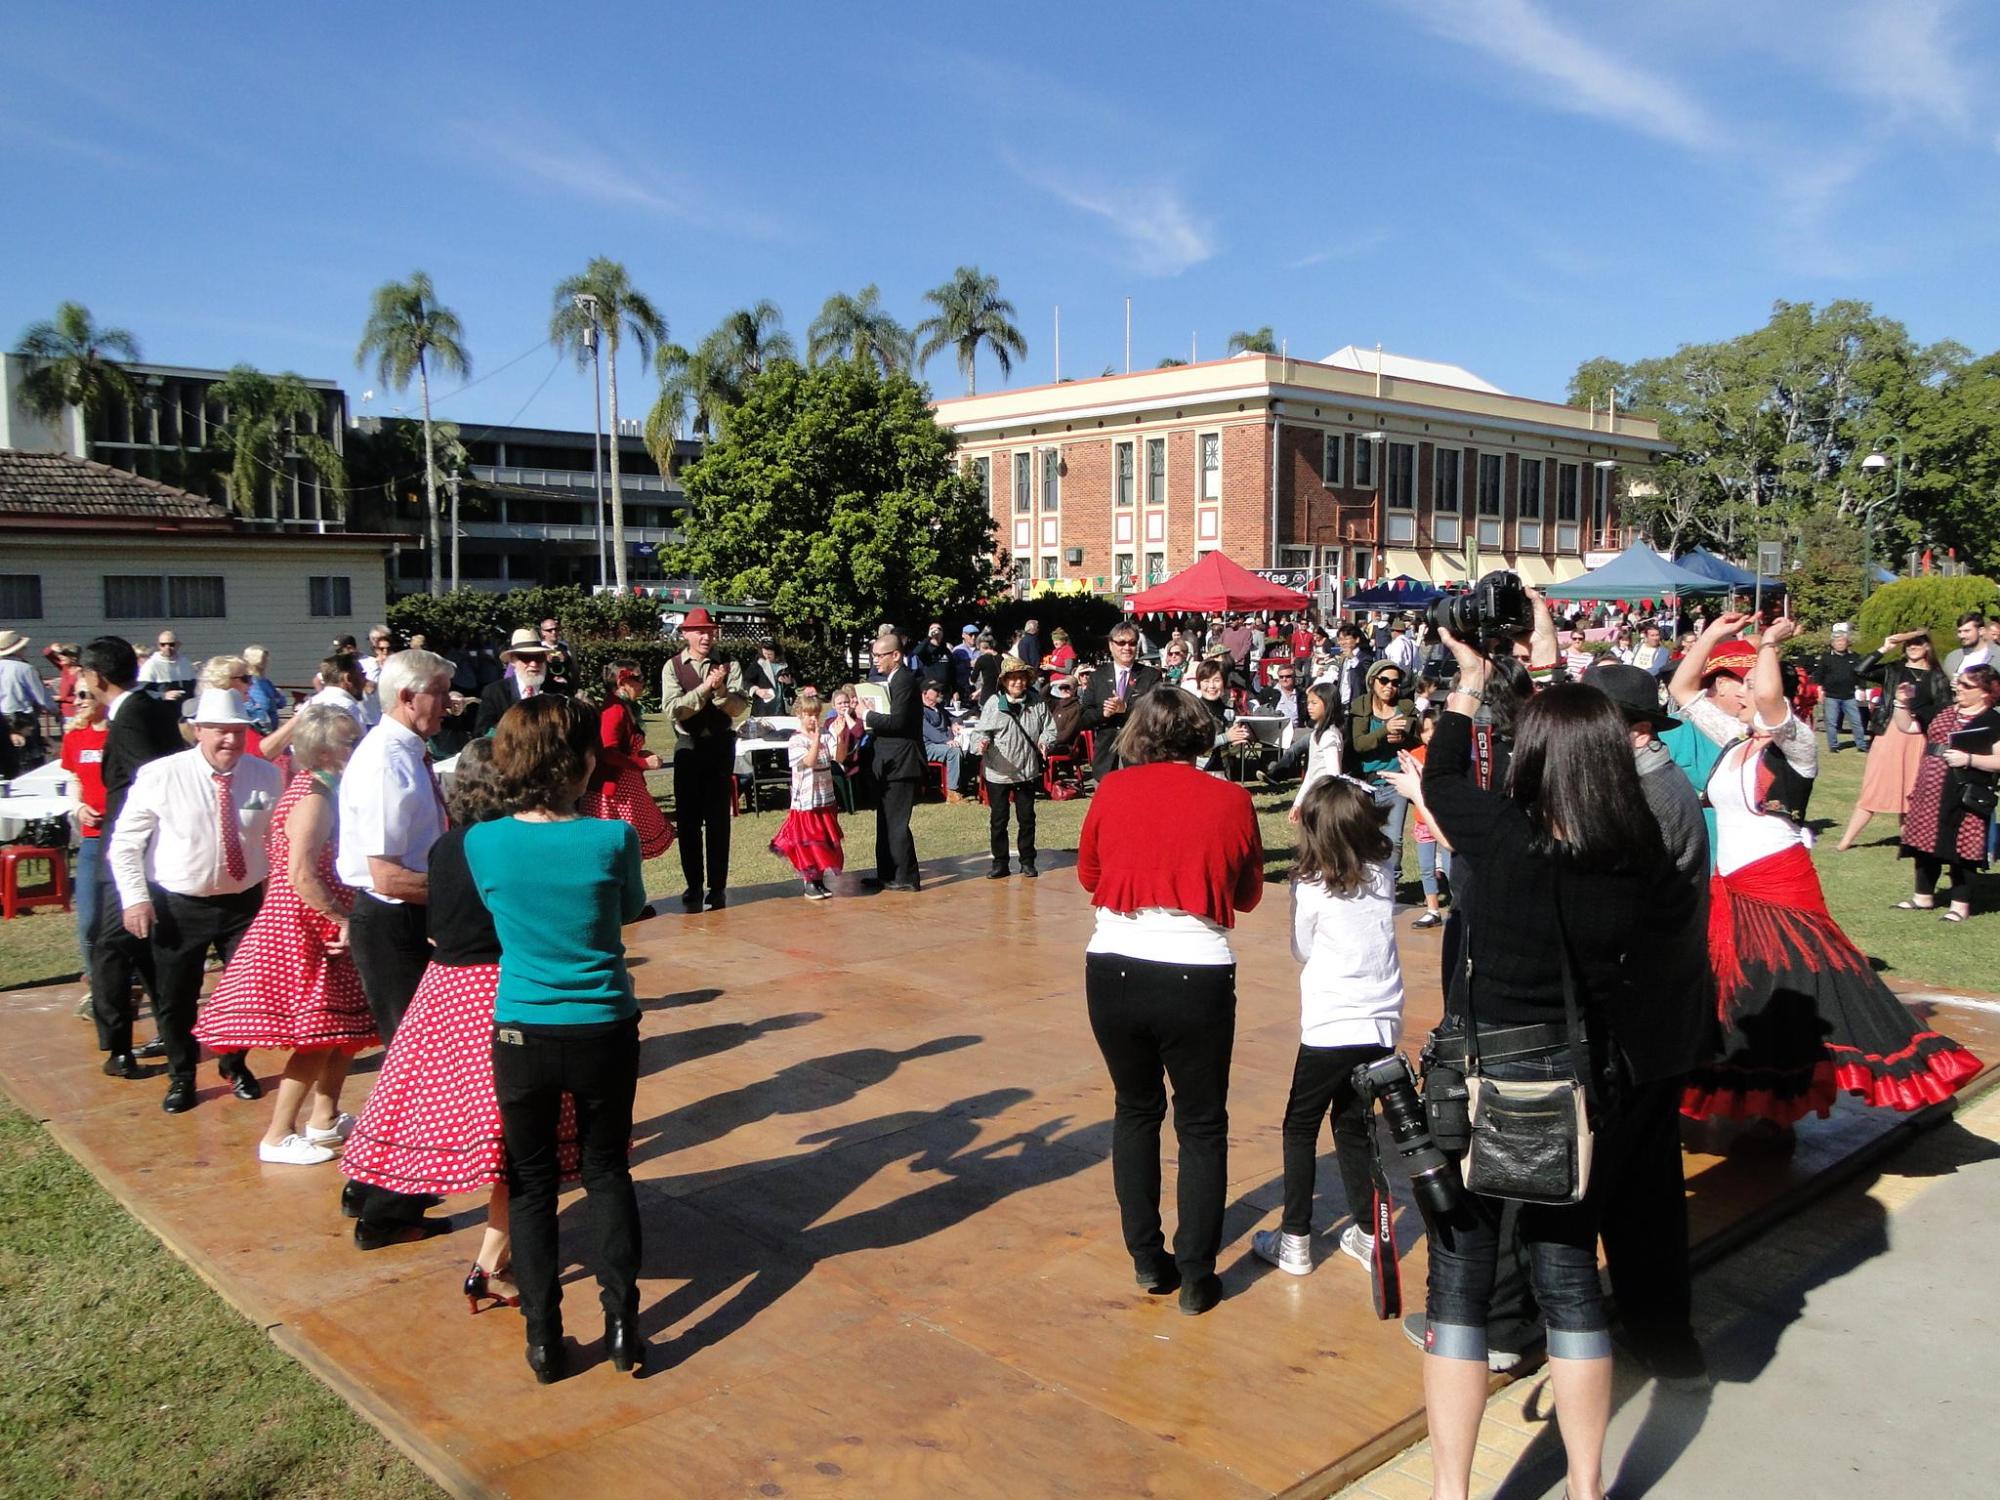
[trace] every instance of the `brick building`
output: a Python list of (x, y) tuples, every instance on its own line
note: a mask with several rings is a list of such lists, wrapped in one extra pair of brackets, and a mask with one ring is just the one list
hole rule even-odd
[(1327, 580), (1408, 575), (1436, 582), (1459, 581), (1507, 565), (1535, 585), (1575, 577), (1629, 543), (1618, 499), (1667, 448), (1651, 421), (1507, 395), (1457, 367), (1348, 348), (1322, 362), (1261, 355), (938, 401), (938, 419), (957, 433), (965, 460), (984, 485), (1018, 589), (1046, 581), (1118, 594), (1162, 580), (1218, 548), (1249, 568), (1307, 568)]

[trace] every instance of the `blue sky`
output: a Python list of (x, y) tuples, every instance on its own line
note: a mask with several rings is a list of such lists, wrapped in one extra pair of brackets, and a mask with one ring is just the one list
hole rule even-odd
[[(873, 281), (906, 323), (922, 316), (921, 292), (967, 262), (998, 276), (1031, 345), (1011, 384), (1049, 380), (1058, 304), (1065, 374), (1122, 367), (1124, 298), (1133, 299), (1133, 366), (1222, 350), (1230, 330), (1270, 323), (1294, 353), (1317, 358), (1348, 342), (1461, 363), (1510, 391), (1558, 400), (1576, 363), (1599, 353), (1632, 359), (1755, 327), (1774, 300), (1866, 299), (1928, 339), (2000, 348), (2000, 303), (1990, 288), (2000, 221), (2000, 8), (1975, 0), (1331, 0), (1327, 3), (826, 6), (340, 5), (15, 7), (0, 94), (0, 167), (12, 211), (0, 248), (0, 339), (71, 298), (137, 335), (150, 360), (292, 369), (368, 388), (351, 359), (372, 286), (422, 266), (465, 321), (480, 383), (438, 407), (457, 421), (589, 425), (589, 386), (542, 349), (552, 285), (597, 253), (621, 258), (690, 346), (731, 307), (769, 296), (799, 339), (827, 294)], [(626, 360), (626, 408), (643, 415), (652, 380)], [(942, 395), (963, 389), (946, 355), (928, 371)]]

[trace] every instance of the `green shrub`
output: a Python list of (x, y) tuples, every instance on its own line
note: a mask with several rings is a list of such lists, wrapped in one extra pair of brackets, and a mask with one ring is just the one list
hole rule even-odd
[(1977, 608), (1990, 616), (2000, 611), (2000, 585), (1985, 577), (1973, 575), (1953, 577), (1915, 577), (1880, 586), (1860, 610), (1855, 647), (1862, 650), (1873, 650), (1888, 634), (1921, 629), (1929, 631), (1941, 659), (1953, 647), (1957, 618)]

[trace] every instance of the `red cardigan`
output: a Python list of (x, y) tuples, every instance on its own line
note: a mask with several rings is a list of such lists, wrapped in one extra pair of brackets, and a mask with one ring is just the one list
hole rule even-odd
[(1078, 878), (1097, 906), (1129, 915), (1143, 908), (1163, 908), (1187, 912), (1233, 928), (1236, 912), (1254, 910), (1264, 891), (1263, 848), (1252, 800), (1245, 788), (1212, 777), (1183, 762), (1162, 762), (1122, 769), (1106, 776), (1093, 796), (1083, 825), (1078, 858)]

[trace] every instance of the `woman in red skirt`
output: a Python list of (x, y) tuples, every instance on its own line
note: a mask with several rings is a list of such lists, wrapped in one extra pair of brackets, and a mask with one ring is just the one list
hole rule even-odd
[(1774, 621), (1755, 646), (1736, 638), (1753, 617), (1724, 613), (1701, 634), (1677, 668), (1669, 690), (1688, 722), (1723, 749), (1706, 785), (1717, 828), (1709, 937), (1723, 1038), (1720, 1059), (1690, 1076), (1682, 1113), (1697, 1119), (1760, 1120), (1784, 1129), (1808, 1113), (1827, 1114), (1840, 1091), (1855, 1093), (1871, 1105), (1911, 1111), (1945, 1099), (1980, 1068), (1979, 1060), (1949, 1038), (1920, 1026), (1831, 917), (1814, 867), (1803, 813), (1816, 771), (1816, 741), (1810, 727), (1791, 715), (1783, 693), (1778, 646), (1797, 632), (1792, 620)]
[[(493, 1017), (501, 954), (498, 937), (465, 863), (464, 838), (468, 826), (505, 814), (490, 767), (491, 738), (469, 741), (459, 756), (450, 795), (451, 829), (430, 849), (427, 923), (435, 951), (382, 1065), (381, 1074), (342, 1155), (341, 1170), (350, 1178), (398, 1193), (450, 1195), (490, 1192), (486, 1230), (463, 1288), (473, 1313), (488, 1303), (518, 1306), (518, 1293), (506, 1276), (510, 1253), (506, 1159), (492, 1071)], [(563, 1180), (575, 1180), (578, 1164), (573, 1110), (566, 1099), (559, 1129)]]
[(644, 687), (643, 675), (629, 662), (612, 665), (614, 694), (600, 714), (600, 745), (594, 774), (580, 811), (588, 815), (629, 823), (639, 835), (641, 856), (649, 860), (666, 852), (673, 840), (673, 830), (646, 786), (644, 772), (661, 768), (661, 757), (645, 750), (645, 738), (637, 704)]
[(347, 923), (356, 893), (334, 874), (337, 847), (334, 787), (362, 733), (356, 721), (335, 709), (321, 707), (302, 710), (289, 739), (297, 771), (273, 815), (269, 837), (270, 875), (261, 907), (210, 998), (202, 1005), (194, 1035), (213, 1051), (225, 1053), (260, 1048), (291, 1049), (267, 1130), (258, 1147), (261, 1162), (310, 1166), (329, 1161), (356, 1122), (338, 1109), (340, 1093), (354, 1053), (378, 1040), (361, 981), (347, 950)]

